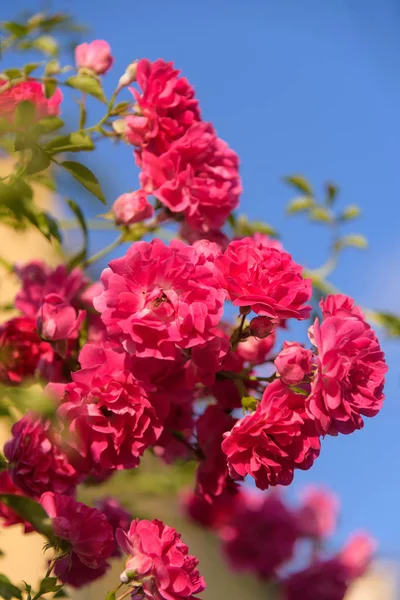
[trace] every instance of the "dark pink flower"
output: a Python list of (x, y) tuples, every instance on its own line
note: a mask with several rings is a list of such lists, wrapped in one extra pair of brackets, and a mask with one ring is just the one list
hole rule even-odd
[(191, 348), (208, 342), (214, 337), (216, 328), (222, 315), (225, 296), (223, 290), (218, 290), (213, 273), (213, 264), (206, 259), (202, 259), (196, 250), (177, 240), (172, 241), (168, 247), (159, 240), (155, 239), (151, 243), (139, 242), (132, 244), (126, 255), (111, 262), (108, 269), (104, 270), (102, 276), (105, 291), (95, 299), (95, 306), (100, 313), (109, 334), (123, 342), (124, 348), (140, 357), (153, 357), (174, 360), (177, 355), (177, 348)]
[(16, 317), (0, 325), (0, 381), (7, 384), (18, 384), (25, 378), (33, 377), (38, 370), (45, 370), (46, 366), (54, 363), (54, 355), (53, 351), (48, 343), (39, 338), (36, 328), (36, 322), (32, 319), (21, 317)]
[(283, 600), (343, 600), (347, 592), (350, 582), (346, 570), (338, 560), (334, 559), (324, 561), (316, 561), (304, 570), (294, 574), (284, 581), (282, 586)]
[(183, 222), (179, 231), (179, 237), (181, 238), (190, 244), (192, 244), (197, 241), (205, 239), (218, 245), (223, 252), (226, 249), (229, 243), (229, 239), (222, 231), (218, 229), (214, 230), (214, 229), (206, 231), (205, 232), (190, 228), (186, 222)]
[(200, 495), (204, 496), (207, 501), (211, 502), (213, 497), (221, 495), (227, 486), (231, 485), (226, 459), (221, 447), (224, 433), (229, 432), (237, 421), (232, 417), (226, 414), (224, 410), (218, 405), (209, 405), (197, 421), (197, 439), (199, 447), (204, 457), (201, 461), (197, 470), (196, 481), (196, 490)]
[(142, 59), (136, 65), (136, 80), (142, 91), (131, 89), (138, 105), (138, 114), (126, 117), (126, 137), (129, 142), (136, 146), (148, 148), (152, 152), (159, 154), (165, 152), (173, 141), (181, 137), (193, 122), (201, 120), (197, 101), (194, 97), (194, 90), (185, 77), (179, 77), (179, 71), (173, 68), (173, 63), (168, 63), (160, 59), (152, 63), (146, 59)]
[(64, 582), (78, 587), (102, 575), (107, 567), (106, 560), (112, 554), (115, 545), (113, 530), (106, 517), (96, 509), (75, 501), (72, 497), (46, 492), (40, 497), (40, 502), (52, 521), (53, 530), (61, 546), (68, 548), (68, 558), (56, 562), (55, 573)]
[(320, 324), (317, 318), (310, 330), (310, 338), (318, 350), (317, 368), (311, 388), (311, 393), (306, 400), (305, 406), (310, 417), (314, 419), (320, 432), (335, 435), (339, 433), (347, 434), (363, 427), (363, 415), (369, 417), (375, 416), (382, 406), (384, 399), (383, 388), (387, 367), (384, 356), (374, 332), (361, 317), (349, 315), (341, 310), (337, 316), (328, 316)]
[(322, 488), (312, 487), (307, 487), (302, 494), (302, 504), (297, 514), (301, 535), (312, 538), (316, 540), (321, 540), (334, 533), (337, 523), (339, 504), (337, 496), (330, 491)]
[(136, 190), (138, 191), (123, 194), (117, 198), (113, 205), (112, 209), (117, 224), (126, 226), (143, 221), (153, 216), (154, 210), (152, 205), (148, 202), (146, 193), (141, 190)]
[(61, 448), (61, 439), (50, 420), (43, 420), (29, 413), (12, 426), (12, 438), (4, 445), (4, 453), (9, 462), (9, 473), (14, 484), (29, 496), (38, 498), (43, 492), (52, 491), (63, 494), (73, 493), (78, 482), (79, 475), (71, 465), (65, 453)]
[[(109, 496), (110, 497), (105, 497), (95, 502), (95, 507), (106, 517), (108, 522), (113, 529), (115, 535), (117, 530), (121, 529), (126, 532), (128, 531), (132, 520), (132, 516), (131, 513), (124, 509), (119, 500), (116, 498)], [(113, 557), (119, 557), (121, 554), (118, 544), (116, 542), (115, 548), (112, 554)]]
[(201, 592), (205, 589), (205, 583), (197, 568), (198, 560), (193, 556), (189, 555), (187, 546), (181, 540), (181, 536), (172, 528), (157, 520), (150, 521), (137, 519), (132, 522), (128, 533), (118, 530), (117, 539), (123, 552), (130, 555), (126, 563), (126, 569), (121, 575), (121, 581), (129, 580), (129, 571), (135, 572), (135, 580), (141, 584), (145, 597), (150, 600), (181, 600), (185, 598), (194, 600), (194, 596)]
[(142, 170), (140, 178), (142, 188), (148, 193), (152, 194), (173, 213), (183, 213), (189, 227), (201, 231), (215, 230), (222, 227), (230, 214), (237, 206), (242, 189), (239, 174), (239, 162), (237, 156), (224, 141), (217, 137), (211, 125), (207, 123), (202, 122), (193, 124), (182, 137), (174, 142), (166, 153), (159, 156), (144, 150), (139, 159), (139, 165)]
[(251, 319), (249, 326), (249, 328), (251, 335), (260, 340), (267, 338), (274, 334), (280, 323), (280, 319), (273, 319), (268, 317), (262, 316), (258, 316)]
[[(17, 524), (24, 524), (24, 533), (29, 533), (34, 530), (31, 524), (25, 521), (6, 504), (2, 501), (0, 501), (0, 513), (1, 525), (4, 527), (8, 527)], [(20, 489), (15, 486), (10, 477), (8, 471), (4, 471), (0, 473), (0, 494), (23, 495)]]
[(320, 443), (318, 437), (314, 433), (310, 435), (307, 421), (301, 416), (300, 412), (290, 408), (287, 396), (289, 390), (278, 380), (268, 386), (255, 412), (246, 416), (238, 421), (231, 431), (225, 434), (222, 449), (226, 456), (232, 478), (251, 475), (260, 489), (266, 489), (272, 485), (289, 485), (292, 481), (295, 468), (306, 469), (311, 467), (320, 450)]
[(304, 304), (311, 298), (311, 281), (302, 278), (302, 268), (293, 261), (290, 255), (275, 248), (267, 247), (256, 247), (252, 238), (245, 238), (230, 243), (223, 256), (217, 258), (217, 267), (219, 271), (219, 280), (235, 306), (244, 307), (249, 307), (258, 314), (272, 318), (284, 319), (288, 318), (307, 319), (310, 313), (310, 307)]
[(357, 532), (352, 535), (338, 555), (338, 559), (346, 569), (349, 577), (353, 579), (363, 576), (369, 568), (374, 554), (377, 548), (377, 543), (375, 539), (367, 533), (361, 532)]
[(217, 336), (203, 345), (194, 347), (191, 353), (191, 359), (188, 365), (187, 376), (187, 380), (189, 387), (193, 388), (199, 382), (205, 385), (212, 385), (215, 381), (216, 373), (221, 370), (225, 358), (230, 348), (230, 344), (228, 338)]
[(181, 503), (184, 513), (193, 521), (201, 526), (216, 530), (221, 528), (230, 523), (243, 499), (241, 492), (238, 490), (237, 485), (234, 484), (227, 487), (221, 495), (212, 498), (211, 502), (207, 501), (204, 497), (192, 491), (187, 491), (182, 494)]
[(279, 353), (275, 359), (274, 363), (283, 383), (287, 385), (295, 385), (303, 381), (306, 376), (311, 373), (313, 361), (313, 355), (311, 350), (305, 349), (304, 346), (296, 342), (290, 342), (284, 341), (283, 348)]
[[(266, 337), (262, 337), (258, 338), (250, 335), (246, 340), (238, 344), (236, 351), (241, 358), (246, 362), (248, 362), (254, 365), (258, 365), (262, 364), (266, 361), (272, 350), (276, 340), (276, 333), (274, 331)], [(257, 317), (251, 321), (257, 319), (262, 319), (265, 317)]]
[(193, 406), (191, 401), (181, 401), (178, 397), (170, 405), (170, 411), (164, 423), (163, 430), (154, 447), (154, 453), (161, 458), (168, 464), (174, 463), (177, 459), (188, 459), (193, 458), (193, 454), (190, 448), (190, 440), (193, 436), (194, 420)]
[(43, 84), (37, 81), (28, 80), (17, 83), (6, 89), (1, 89), (8, 85), (8, 81), (0, 78), (0, 113), (2, 117), (12, 119), (16, 108), (21, 102), (28, 101), (34, 104), (36, 109), (36, 119), (40, 119), (44, 117), (58, 115), (60, 111), (59, 106), (63, 98), (61, 90), (58, 87), (50, 98), (45, 97)]
[(130, 357), (121, 349), (109, 347), (98, 347), (88, 344), (82, 349), (79, 359), (82, 368), (72, 374), (73, 381), (65, 385), (61, 393), (61, 404), (58, 410), (59, 417), (68, 427), (64, 437), (71, 461), (82, 472), (99, 475), (112, 469), (136, 468), (145, 449), (155, 443), (162, 430), (162, 424), (168, 412), (169, 405), (154, 396), (150, 398), (151, 390), (146, 383), (137, 380), (132, 373), (133, 367)]
[(281, 565), (292, 558), (296, 542), (298, 538), (298, 528), (295, 514), (285, 506), (278, 494), (270, 494), (257, 500), (251, 497), (246, 502), (246, 494), (241, 498), (241, 502), (236, 504), (236, 510), (230, 524), (222, 531), (223, 549), (233, 569), (257, 574), (261, 579), (268, 579), (274, 576)]
[(64, 301), (62, 297), (54, 293), (44, 295), (38, 314), (37, 323), (38, 331), (42, 338), (48, 341), (53, 341), (74, 339), (78, 338), (79, 330), (86, 315), (86, 310), (77, 310), (70, 304)]
[(320, 305), (323, 317), (326, 318), (332, 316), (348, 317), (351, 316), (365, 320), (362, 312), (355, 304), (354, 300), (351, 298), (342, 294), (327, 295), (326, 298), (321, 300)]
[(98, 75), (105, 74), (110, 69), (113, 64), (114, 60), (111, 54), (111, 49), (108, 43), (103, 40), (95, 40), (92, 42), (79, 44), (75, 49), (75, 61), (78, 69), (89, 69)]

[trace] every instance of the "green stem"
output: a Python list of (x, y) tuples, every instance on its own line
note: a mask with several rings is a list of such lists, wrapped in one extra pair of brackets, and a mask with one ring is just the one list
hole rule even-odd
[(116, 240), (92, 256), (81, 263), (81, 268), (85, 268), (91, 265), (99, 260), (118, 247), (124, 240), (124, 236), (122, 233)]
[(240, 317), (240, 322), (238, 328), (234, 330), (231, 337), (231, 341), (232, 349), (235, 350), (237, 346), (240, 341), (243, 331), (246, 319), (247, 314), (241, 314)]
[(118, 597), (116, 600), (122, 600), (133, 593), (134, 589), (131, 588), (119, 596)]

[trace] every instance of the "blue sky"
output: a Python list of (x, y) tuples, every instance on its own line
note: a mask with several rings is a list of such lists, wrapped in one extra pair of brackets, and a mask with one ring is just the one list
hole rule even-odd
[[(220, 136), (227, 140), (240, 156), (244, 188), (241, 210), (253, 218), (264, 219), (282, 231), (284, 244), (298, 261), (316, 267), (326, 259), (326, 241), (320, 227), (308, 224), (302, 217), (287, 219), (284, 208), (292, 192), (280, 182), (283, 175), (298, 172), (307, 176), (319, 190), (326, 179), (332, 179), (341, 187), (340, 205), (358, 203), (364, 216), (352, 229), (368, 236), (370, 245), (366, 252), (348, 250), (332, 280), (364, 306), (400, 311), (399, 240), (400, 206), (400, 116), (400, 4), (395, 0), (337, 0), (325, 3), (318, 0), (203, 0), (199, 2), (184, 0), (147, 0), (140, 2), (124, 0), (59, 0), (52, 3), (54, 9), (67, 10), (92, 28), (87, 39), (104, 38), (111, 44), (116, 63), (105, 84), (110, 92), (127, 63), (141, 56), (173, 60), (195, 86), (205, 119), (212, 120)], [(307, 482), (322, 482), (340, 493), (343, 505), (341, 536), (355, 528), (367, 528), (379, 538), (381, 556), (400, 559), (400, 495), (399, 470), (400, 444), (399, 425), (400, 343), (383, 339), (390, 370), (387, 380), (387, 401), (380, 415), (367, 423), (362, 432), (325, 440), (322, 454), (311, 471), (297, 474), (293, 492)], [(104, 147), (87, 163), (99, 174), (110, 200), (128, 189), (137, 187), (137, 174), (129, 148), (122, 147), (110, 152)], [(34, 8), (36, 2), (17, 0), (2, 7), (2, 19), (10, 18), (25, 7)], [(93, 237), (93, 249), (104, 245), (104, 236)], [(66, 103), (67, 115), (73, 115), (72, 103)]]

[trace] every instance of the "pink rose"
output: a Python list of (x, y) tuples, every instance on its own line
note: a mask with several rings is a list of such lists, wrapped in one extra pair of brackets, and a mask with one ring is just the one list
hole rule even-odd
[(320, 305), (323, 317), (326, 318), (330, 316), (336, 316), (347, 317), (351, 316), (365, 320), (362, 312), (355, 304), (354, 300), (351, 298), (342, 294), (327, 295), (326, 298), (320, 301)]
[(143, 221), (153, 216), (154, 210), (152, 206), (147, 200), (147, 196), (141, 189), (135, 192), (123, 194), (117, 198), (112, 208), (117, 224), (126, 226)]
[(288, 577), (282, 584), (282, 600), (343, 600), (351, 582), (348, 577), (347, 573), (341, 562), (335, 559), (331, 559), (326, 561), (316, 561), (307, 568)]
[(368, 569), (372, 560), (374, 554), (377, 548), (377, 541), (367, 533), (362, 532), (358, 532), (353, 534), (347, 542), (344, 548), (338, 553), (338, 558), (347, 570), (349, 577), (354, 578), (362, 577)]
[(2, 87), (9, 83), (5, 80), (0, 79), (0, 113), (3, 118), (13, 119), (16, 107), (23, 101), (28, 101), (34, 104), (36, 109), (36, 119), (40, 119), (49, 116), (57, 116), (60, 111), (59, 106), (63, 98), (61, 90), (58, 87), (50, 98), (46, 98), (43, 86), (40, 82), (31, 80), (19, 82), (5, 90), (1, 91)]
[(182, 494), (181, 503), (184, 513), (194, 522), (203, 527), (218, 530), (230, 523), (243, 499), (242, 494), (235, 483), (226, 488), (222, 494), (213, 498), (210, 503), (202, 496), (192, 491), (187, 491)]
[(185, 598), (194, 600), (194, 596), (201, 592), (205, 589), (205, 582), (197, 570), (198, 560), (193, 556), (189, 555), (187, 546), (181, 540), (181, 536), (172, 528), (157, 520), (150, 521), (137, 519), (132, 522), (128, 533), (118, 530), (117, 539), (122, 551), (130, 556), (125, 564), (126, 569), (121, 575), (121, 581), (129, 580), (129, 571), (133, 571), (135, 575), (135, 581), (139, 581), (147, 600), (181, 600)]
[(276, 356), (274, 363), (283, 383), (290, 385), (295, 385), (303, 381), (304, 378), (311, 372), (313, 360), (313, 355), (311, 351), (306, 349), (300, 344), (296, 342), (290, 342), (284, 341), (283, 350)]
[(330, 491), (322, 488), (307, 487), (302, 494), (302, 505), (297, 512), (297, 516), (301, 533), (303, 536), (312, 538), (316, 540), (321, 540), (334, 533), (337, 523), (339, 504), (337, 496)]
[(90, 43), (82, 43), (75, 47), (75, 58), (77, 69), (89, 69), (98, 75), (105, 74), (110, 69), (113, 64), (114, 60), (111, 54), (111, 49), (108, 43), (103, 40), (96, 40)]
[[(239, 356), (245, 361), (255, 365), (259, 365), (265, 363), (273, 348), (276, 340), (275, 330), (269, 333), (267, 337), (259, 336), (261, 338), (250, 336), (244, 341), (239, 343), (236, 350)], [(258, 319), (269, 319), (266, 317), (257, 317), (251, 320), (252, 322)]]
[(115, 545), (113, 531), (105, 516), (97, 510), (75, 501), (72, 497), (46, 492), (40, 497), (40, 502), (51, 519), (55, 536), (59, 539), (61, 544), (68, 544), (68, 556), (56, 562), (55, 573), (63, 582), (79, 587), (93, 580), (102, 575), (107, 567), (106, 559), (112, 554)]
[[(24, 524), (24, 533), (30, 533), (34, 530), (31, 524), (25, 521), (4, 502), (0, 501), (0, 515), (1, 525), (4, 527), (8, 527), (17, 524)], [(23, 496), (21, 490), (14, 485), (7, 470), (0, 473), (0, 494), (9, 494)]]
[(227, 292), (234, 305), (241, 307), (249, 307), (258, 314), (275, 319), (283, 319), (290, 318), (305, 319), (309, 317), (311, 307), (304, 304), (311, 298), (311, 281), (302, 277), (302, 268), (291, 259), (290, 255), (275, 248), (267, 247), (256, 247), (252, 238), (244, 238), (240, 240), (231, 242), (223, 255), (217, 259), (216, 264), (219, 271), (218, 277), (221, 285)]
[(38, 331), (42, 338), (48, 341), (52, 341), (74, 339), (78, 337), (80, 328), (86, 315), (86, 311), (82, 310), (77, 311), (73, 306), (66, 302), (58, 295), (53, 293), (44, 296), (42, 305), (39, 310), (37, 322)]
[[(108, 522), (114, 530), (114, 538), (117, 530), (121, 529), (126, 532), (128, 531), (132, 520), (132, 514), (126, 510), (125, 510), (117, 498), (109, 497), (104, 497), (94, 503), (96, 508), (106, 517)], [(111, 556), (116, 557), (121, 556), (121, 552), (117, 543), (115, 543), (115, 547)]]
[(42, 420), (29, 413), (12, 426), (12, 438), (5, 443), (4, 453), (9, 462), (9, 473), (13, 483), (27, 495), (35, 498), (39, 497), (42, 493), (50, 490), (62, 494), (73, 494), (79, 479), (79, 475), (69, 462), (68, 458), (61, 447), (61, 437), (55, 430), (50, 420)]

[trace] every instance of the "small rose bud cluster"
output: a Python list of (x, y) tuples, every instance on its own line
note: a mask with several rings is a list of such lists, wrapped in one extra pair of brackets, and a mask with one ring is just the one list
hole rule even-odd
[[(236, 571), (253, 574), (262, 580), (273, 582), (285, 600), (296, 600), (305, 598), (311, 600), (342, 600), (351, 584), (367, 571), (376, 548), (376, 542), (366, 533), (353, 533), (342, 549), (328, 559), (325, 547), (337, 528), (339, 504), (337, 497), (331, 492), (323, 488), (310, 487), (304, 490), (300, 505), (293, 507), (284, 501), (283, 495), (275, 491), (265, 495), (248, 490), (225, 493), (209, 503), (203, 497), (192, 492), (185, 493), (182, 499), (182, 509), (189, 519), (201, 526), (213, 530), (220, 539), (225, 557), (231, 567)], [(303, 556), (308, 556), (308, 563), (299, 571), (298, 562), (304, 563)], [(284, 576), (288, 572), (292, 574)]]

